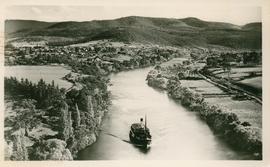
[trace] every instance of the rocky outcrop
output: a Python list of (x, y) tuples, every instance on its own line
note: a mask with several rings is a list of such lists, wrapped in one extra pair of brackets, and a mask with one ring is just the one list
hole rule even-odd
[(72, 154), (71, 154), (70, 150), (66, 148), (67, 145), (65, 141), (57, 139), (48, 139), (48, 140), (36, 143), (33, 147), (32, 151), (31, 152), (31, 156), (32, 160), (73, 160)]
[(67, 142), (68, 143), (68, 147), (70, 150), (74, 158), (76, 158), (78, 151), (79, 151), (94, 143), (96, 141), (97, 137), (99, 134), (99, 130), (102, 120), (103, 117), (109, 103), (108, 99), (104, 99), (101, 95), (105, 92), (101, 92), (101, 89), (95, 88), (91, 91), (87, 90), (82, 90), (78, 91), (78, 96), (75, 96), (73, 100), (74, 100), (78, 102), (75, 102), (75, 106), (72, 112), (74, 112), (73, 115), (74, 125), (73, 123), (74, 132)]
[(60, 113), (61, 113), (60, 118), (60, 120), (61, 124), (60, 122), (61, 130), (60, 135), (61, 139), (62, 139), (66, 141), (73, 135), (72, 132), (73, 134), (72, 122), (71, 111), (69, 111), (69, 108), (67, 104), (65, 103), (67, 102), (63, 102)]
[(93, 119), (94, 116), (94, 112), (95, 113), (93, 106), (93, 102), (92, 97), (93, 96), (89, 95), (87, 96), (86, 109), (86, 110), (90, 115)]
[(25, 136), (21, 134), (19, 134), (11, 136), (13, 137), (12, 142), (9, 144), (12, 144), (12, 146), (10, 145), (8, 146), (12, 148), (12, 150), (9, 149), (10, 156), (10, 160), (14, 160), (21, 161), (28, 160), (28, 152), (26, 144), (26, 138)]
[(80, 111), (79, 111), (77, 103), (75, 105), (76, 118), (75, 116), (75, 126), (78, 126), (79, 127), (81, 123)]
[(71, 149), (73, 156), (73, 157), (77, 157), (77, 155), (78, 151), (79, 151), (94, 143), (96, 141), (97, 137), (96, 133), (94, 131), (86, 129), (86, 126), (82, 126), (77, 130), (75, 132), (75, 138), (78, 140), (75, 140)]
[(4, 160), (10, 160), (12, 155), (13, 149), (13, 142), (12, 141), (8, 141), (8, 143), (5, 139), (4, 142), (4, 157), (5, 155)]

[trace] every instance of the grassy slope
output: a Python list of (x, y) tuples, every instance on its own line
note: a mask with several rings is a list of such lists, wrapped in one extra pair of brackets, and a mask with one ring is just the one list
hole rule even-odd
[(161, 18), (155, 18), (131, 16), (132, 17), (126, 17), (113, 20), (89, 21), (83, 22), (65, 22), (51, 23), (27, 21), (10, 21), (6, 22), (6, 27), (13, 27), (12, 33), (17, 29), (17, 33), (10, 34), (10, 31), (6, 29), (6, 35), (8, 34), (13, 37), (32, 36), (52, 36), (77, 38), (79, 37), (83, 38), (87, 41), (102, 39), (111, 39), (115, 41), (150, 43), (165, 45), (169, 45), (180, 46), (189, 45), (205, 46), (210, 44), (238, 48), (261, 48), (261, 25), (258, 23), (252, 23), (242, 27), (227, 23), (202, 21), (196, 18), (175, 19)]

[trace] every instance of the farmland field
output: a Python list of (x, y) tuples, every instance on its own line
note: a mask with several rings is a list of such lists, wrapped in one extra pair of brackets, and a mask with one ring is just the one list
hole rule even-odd
[(255, 78), (251, 78), (245, 79), (241, 81), (240, 82), (240, 83), (245, 84), (252, 87), (259, 89), (262, 89), (262, 77), (253, 77)]
[(166, 67), (171, 66), (175, 64), (180, 64), (184, 61), (188, 59), (186, 58), (175, 58), (167, 62), (161, 64), (162, 67)]
[(71, 71), (61, 66), (5, 66), (5, 77), (15, 77), (20, 80), (20, 79), (24, 78), (25, 79), (26, 78), (34, 83), (38, 83), (38, 81), (42, 78), (45, 82), (50, 84), (54, 79), (55, 84), (59, 86), (61, 88), (70, 88), (72, 85), (72, 83), (66, 81), (61, 78), (63, 77)]
[[(236, 67), (232, 68), (229, 75), (230, 79), (234, 85), (235, 85), (248, 92), (252, 93), (256, 96), (260, 98), (262, 94), (262, 67), (260, 66), (256, 66), (252, 67), (243, 67), (245, 68)], [(225, 71), (221, 68), (209, 68), (208, 70), (207, 68), (208, 74), (213, 76), (217, 79), (220, 80), (224, 79), (228, 79), (228, 72)]]
[[(259, 104), (251, 100), (240, 100), (242, 101), (232, 99), (232, 96), (228, 95), (227, 96), (223, 96), (223, 94), (227, 94), (224, 91), (212, 84), (204, 80), (181, 80), (181, 85), (185, 87), (188, 87), (192, 89), (201, 94), (207, 93), (208, 94), (213, 94), (213, 96), (203, 96), (205, 97), (205, 101), (213, 105), (218, 105), (222, 107), (227, 109), (228, 111), (236, 114), (241, 122), (249, 122), (251, 125), (252, 129), (261, 137), (262, 120), (262, 108), (261, 104)], [(251, 83), (255, 83), (262, 79), (258, 77), (256, 78), (247, 80)], [(217, 94), (222, 94), (220, 95), (215, 95)]]
[(208, 93), (217, 94), (224, 93), (221, 89), (204, 80), (181, 80), (181, 82), (182, 86), (187, 87), (188, 87), (195, 90), (200, 93)]
[(205, 98), (207, 102), (214, 104), (218, 104), (222, 106), (227, 108), (230, 111), (236, 114), (239, 118), (241, 122), (247, 121), (247, 122), (251, 123), (252, 127), (257, 128), (262, 128), (262, 106), (259, 104), (255, 102), (248, 100), (240, 101), (234, 100), (233, 101), (231, 97), (216, 97), (214, 98)]
[[(230, 75), (231, 79), (235, 80), (239, 80), (243, 79), (247, 77), (249, 77), (254, 73), (258, 75), (261, 75), (262, 71), (262, 67), (249, 67), (247, 68), (232, 68), (231, 71)], [(215, 71), (211, 72), (218, 77), (225, 78), (226, 78), (228, 74), (226, 73), (228, 72), (224, 72), (221, 68), (219, 69), (215, 69)]]

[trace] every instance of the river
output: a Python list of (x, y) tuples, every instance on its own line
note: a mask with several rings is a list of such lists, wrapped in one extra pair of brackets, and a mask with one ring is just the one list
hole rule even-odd
[[(184, 107), (170, 99), (165, 92), (156, 90), (147, 85), (145, 79), (150, 68), (146, 68), (113, 74), (111, 77), (112, 86), (110, 88), (112, 95), (112, 104), (109, 109), (109, 112), (105, 115), (98, 140), (94, 144), (79, 152), (78, 157), (79, 160), (125, 160), (129, 159), (136, 160), (145, 160), (149, 159), (156, 160), (208, 160), (245, 159), (245, 156), (235, 152), (228, 147), (214, 135), (205, 122), (201, 121), (196, 113), (187, 111)], [(146, 151), (136, 147), (129, 143), (129, 135), (130, 125), (135, 122), (139, 122), (140, 118), (147, 114), (147, 124), (150, 129), (152, 136), (152, 144), (149, 150)]]

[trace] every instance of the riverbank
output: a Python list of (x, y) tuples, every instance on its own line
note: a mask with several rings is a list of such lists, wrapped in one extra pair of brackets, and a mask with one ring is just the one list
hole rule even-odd
[[(195, 73), (190, 73), (183, 63), (179, 63), (174, 64), (170, 63), (172, 65), (157, 66), (154, 70), (150, 71), (147, 77), (148, 85), (165, 90), (171, 98), (180, 103), (192, 111), (199, 113), (201, 119), (205, 121), (215, 134), (230, 145), (234, 149), (250, 153), (254, 157), (251, 159), (262, 159), (262, 122), (261, 105), (249, 100), (242, 101), (233, 99), (231, 94), (206, 81), (201, 77)], [(183, 77), (187, 72), (190, 77)]]

